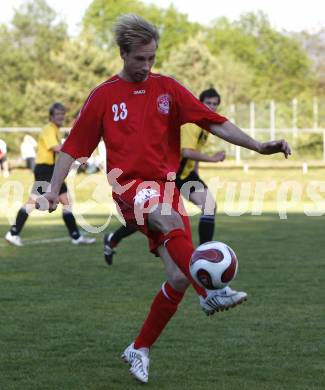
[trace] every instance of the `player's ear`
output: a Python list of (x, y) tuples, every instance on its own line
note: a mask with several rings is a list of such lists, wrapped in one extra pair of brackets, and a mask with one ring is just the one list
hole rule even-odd
[(120, 50), (120, 55), (123, 60), (125, 60), (127, 55), (127, 52), (125, 50), (121, 49)]

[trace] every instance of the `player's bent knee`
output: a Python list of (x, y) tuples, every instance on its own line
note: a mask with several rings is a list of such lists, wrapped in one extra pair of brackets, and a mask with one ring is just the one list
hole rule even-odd
[(178, 229), (184, 229), (184, 225), (181, 217), (175, 210), (171, 210), (170, 214), (163, 214), (161, 209), (157, 209), (148, 216), (149, 228), (155, 231), (161, 232), (165, 234), (173, 230)]
[(174, 272), (168, 275), (168, 281), (173, 288), (178, 291), (183, 292), (189, 287), (190, 283), (183, 273), (182, 273), (179, 271), (174, 271)]

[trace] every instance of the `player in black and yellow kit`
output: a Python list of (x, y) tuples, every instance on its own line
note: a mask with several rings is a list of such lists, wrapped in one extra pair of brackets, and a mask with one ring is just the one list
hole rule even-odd
[[(181, 128), (181, 149), (182, 157), (176, 180), (176, 187), (180, 190), (182, 195), (196, 205), (202, 208), (202, 212), (199, 224), (199, 240), (200, 244), (213, 240), (215, 222), (216, 204), (213, 196), (204, 182), (200, 177), (198, 173), (198, 164), (200, 161), (207, 162), (222, 162), (225, 158), (225, 151), (218, 152), (211, 156), (203, 152), (202, 149), (207, 141), (209, 133), (193, 124), (187, 124)], [(221, 101), (220, 95), (213, 87), (202, 92), (199, 97), (200, 101), (213, 111), (215, 112)]]
[[(181, 148), (182, 156), (176, 178), (176, 185), (184, 197), (196, 205), (202, 207), (202, 212), (199, 224), (199, 238), (200, 244), (213, 240), (215, 224), (216, 204), (213, 196), (202, 179), (198, 176), (198, 164), (200, 161), (209, 162), (222, 162), (225, 158), (225, 152), (222, 151), (210, 156), (202, 151), (203, 146), (207, 143), (208, 133), (193, 124), (187, 124), (181, 128)], [(127, 226), (121, 226), (117, 231), (104, 235), (104, 254), (106, 262), (111, 265), (115, 251), (114, 249), (122, 239), (132, 234), (136, 231), (133, 227)], [(200, 101), (202, 102), (214, 112), (220, 104), (221, 98), (219, 94), (213, 87), (202, 92), (199, 97)]]
[[(61, 149), (60, 127), (63, 125), (65, 116), (65, 107), (60, 103), (54, 103), (49, 110), (49, 122), (42, 130), (39, 135), (36, 162), (34, 173), (35, 181), (32, 188), (31, 194), (26, 204), (18, 211), (15, 223), (5, 235), (5, 239), (11, 244), (18, 246), (23, 246), (20, 234), (29, 215), (35, 208), (35, 199), (41, 194), (45, 193), (51, 180), (55, 165), (56, 155)], [(67, 186), (63, 183), (60, 190), (59, 199), (63, 207), (63, 212), (62, 217), (67, 228), (73, 244), (91, 244), (95, 242), (95, 238), (88, 238), (81, 235), (77, 226), (75, 218), (71, 211), (71, 205), (69, 200)]]

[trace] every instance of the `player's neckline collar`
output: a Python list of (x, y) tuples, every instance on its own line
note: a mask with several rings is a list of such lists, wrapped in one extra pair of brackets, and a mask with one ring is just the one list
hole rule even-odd
[(118, 79), (128, 85), (132, 85), (133, 88), (135, 86), (140, 87), (148, 83), (150, 79), (151, 75), (151, 73), (150, 72), (147, 78), (147, 79), (141, 82), (137, 82), (131, 81), (126, 80), (123, 78), (118, 74), (116, 76)]

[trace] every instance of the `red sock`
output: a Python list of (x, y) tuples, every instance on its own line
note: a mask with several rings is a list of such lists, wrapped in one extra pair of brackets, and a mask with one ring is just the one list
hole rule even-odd
[(183, 229), (175, 229), (170, 232), (164, 236), (164, 244), (168, 250), (170, 255), (173, 260), (181, 270), (191, 283), (194, 288), (199, 295), (205, 297), (207, 296), (205, 289), (198, 285), (193, 279), (190, 273), (189, 266), (190, 260), (194, 250), (192, 243), (188, 239)]
[(139, 334), (134, 343), (134, 348), (138, 349), (142, 347), (150, 348), (160, 335), (165, 327), (177, 310), (178, 305), (184, 296), (184, 293), (177, 291), (171, 287), (169, 283), (165, 282), (152, 303), (150, 311)]

